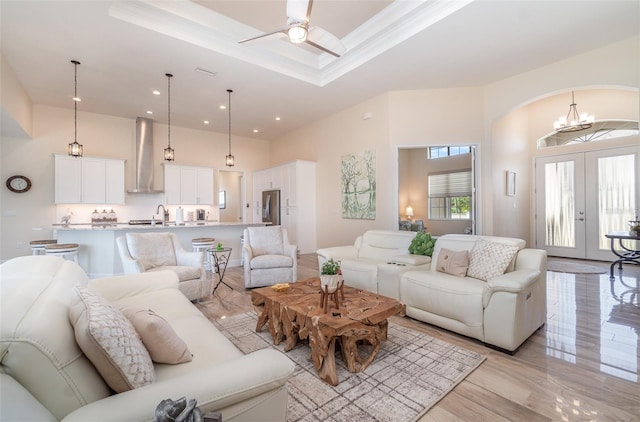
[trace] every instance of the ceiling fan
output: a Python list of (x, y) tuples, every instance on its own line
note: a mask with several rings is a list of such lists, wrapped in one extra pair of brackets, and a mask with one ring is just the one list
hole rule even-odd
[(329, 32), (319, 27), (309, 27), (311, 9), (312, 9), (313, 0), (287, 0), (287, 27), (283, 28), (251, 38), (240, 41), (239, 43), (246, 43), (269, 37), (287, 35), (290, 41), (295, 44), (306, 43), (325, 52), (337, 57), (344, 53), (346, 49), (340, 40), (335, 36)]

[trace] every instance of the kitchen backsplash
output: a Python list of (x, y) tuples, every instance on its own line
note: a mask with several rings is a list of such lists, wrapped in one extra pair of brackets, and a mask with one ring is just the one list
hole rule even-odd
[[(163, 204), (166, 210), (169, 210), (169, 221), (175, 221), (177, 205), (166, 205), (164, 202), (164, 193), (151, 193), (149, 194), (127, 194), (125, 198), (125, 205), (108, 205), (100, 204), (96, 205), (88, 204), (66, 204), (56, 205), (56, 220), (51, 224), (60, 224), (63, 219), (67, 214), (71, 213), (70, 224), (90, 224), (93, 211), (97, 210), (98, 212), (114, 210), (117, 216), (118, 223), (126, 223), (130, 220), (151, 219), (154, 214), (160, 222), (160, 217), (156, 212), (158, 205)], [(182, 206), (185, 222), (189, 212), (193, 212), (195, 220), (196, 216), (196, 209), (205, 209), (206, 219), (215, 221), (219, 221), (219, 210), (217, 206), (187, 205), (189, 206)]]

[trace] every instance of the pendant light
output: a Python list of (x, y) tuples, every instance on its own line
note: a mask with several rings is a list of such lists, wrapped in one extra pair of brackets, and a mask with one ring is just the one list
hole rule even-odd
[(68, 144), (68, 155), (75, 157), (83, 157), (83, 145), (77, 142), (77, 102), (82, 101), (77, 95), (77, 66), (81, 63), (76, 60), (70, 60), (74, 65), (74, 95), (73, 99), (74, 103), (74, 142)]
[(228, 113), (229, 123), (228, 130), (229, 128), (228, 137), (229, 149), (229, 153), (226, 157), (226, 166), (231, 167), (235, 166), (234, 165), (234, 157), (231, 153), (231, 93), (234, 92), (230, 89), (227, 90), (229, 99), (228, 100)]
[(174, 161), (175, 158), (174, 149), (171, 148), (170, 137), (171, 139), (171, 100), (170, 81), (173, 75), (169, 73), (166, 73), (165, 76), (167, 76), (168, 84), (168, 91), (167, 89), (168, 97), (168, 146), (164, 150), (164, 161)]

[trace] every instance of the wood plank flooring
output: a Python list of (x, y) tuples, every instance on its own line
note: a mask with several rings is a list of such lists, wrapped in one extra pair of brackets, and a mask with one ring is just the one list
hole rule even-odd
[[(408, 318), (393, 317), (393, 321), (447, 341), (487, 355), (487, 360), (424, 416), (420, 421), (640, 421), (640, 306), (639, 302), (640, 266), (625, 265), (621, 278), (617, 270), (614, 283), (609, 281), (608, 263), (588, 261), (589, 265), (600, 267), (607, 272), (600, 274), (574, 274), (549, 271), (547, 277), (547, 323), (527, 340), (513, 356), (492, 349), (475, 340)], [(228, 268), (224, 279), (233, 289), (221, 284), (213, 296), (203, 299), (196, 305), (211, 320), (252, 310), (250, 291), (243, 288), (242, 267)], [(299, 257), (298, 278), (302, 279), (318, 275), (317, 255), (307, 254)]]

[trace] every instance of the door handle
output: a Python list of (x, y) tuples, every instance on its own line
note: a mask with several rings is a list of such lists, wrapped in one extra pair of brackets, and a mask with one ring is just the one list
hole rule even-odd
[(574, 219), (577, 221), (582, 221), (586, 220), (582, 217)]

